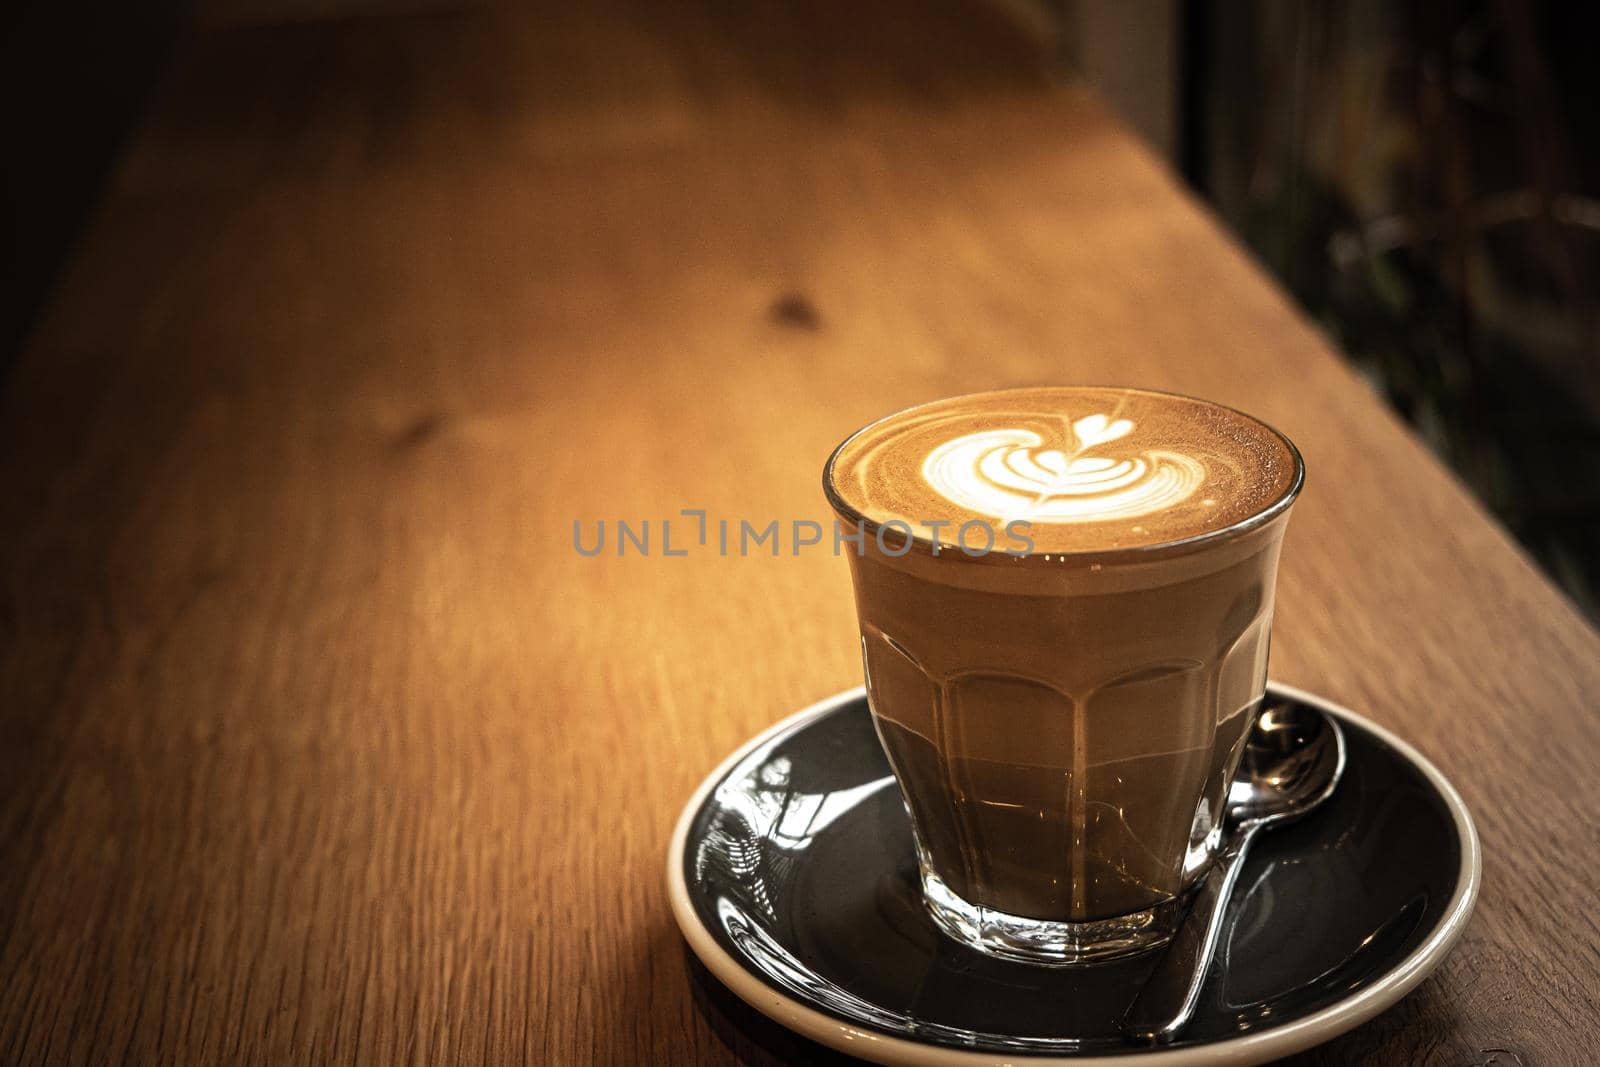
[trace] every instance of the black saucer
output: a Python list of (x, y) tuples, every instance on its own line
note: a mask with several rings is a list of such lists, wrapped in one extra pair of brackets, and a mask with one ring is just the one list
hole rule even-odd
[[(752, 741), (707, 779), (680, 819), (667, 866), (674, 912), (691, 947), (711, 972), (745, 1001), (790, 1028), (842, 1051), (888, 1063), (989, 1063), (1021, 1056), (1126, 1063), (1152, 1051), (1123, 1042), (1115, 1025), (1155, 960), (1155, 955), (1077, 968), (1041, 968), (980, 955), (939, 934), (921, 906), (907, 815), (872, 727), (864, 696), (856, 689), (808, 709)], [(1329, 805), (1304, 821), (1261, 836), (1246, 864), (1215, 967), (1194, 1020), (1173, 1046), (1156, 1053), (1166, 1065), (1260, 1062), (1325, 1041), (1395, 1003), (1437, 964), (1464, 927), (1476, 895), (1480, 868), (1476, 834), (1455, 790), (1409, 746), (1347, 710), (1285, 687), (1272, 686), (1268, 700), (1304, 700), (1341, 717), (1350, 750), (1346, 777)]]

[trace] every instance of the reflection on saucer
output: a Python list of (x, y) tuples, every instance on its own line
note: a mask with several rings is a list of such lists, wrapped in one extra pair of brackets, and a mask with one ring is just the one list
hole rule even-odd
[[(694, 951), (741, 999), (834, 1048), (876, 1056), (885, 1049), (930, 1044), (974, 1054), (974, 1063), (991, 1063), (993, 1052), (1101, 1052), (1136, 1061), (1144, 1051), (1125, 1045), (1115, 1025), (1155, 962), (1153, 956), (1073, 968), (1041, 968), (981, 955), (938, 933), (920, 903), (909, 822), (859, 689), (759, 738), (705, 785), (678, 825), (670, 874), (673, 909)], [(1229, 917), (1216, 975), (1179, 1047), (1216, 1053), (1195, 1062), (1259, 1063), (1331, 1038), (1351, 1022), (1339, 1008), (1359, 993), (1372, 1005), (1392, 1004), (1443, 957), (1469, 916), (1479, 876), (1476, 837), (1453, 789), (1414, 752), (1356, 715), (1316, 701), (1344, 723), (1349, 744), (1347, 777), (1325, 809), (1261, 839), (1244, 869), (1241, 897)], [(1268, 700), (1312, 699), (1272, 686)], [(1238, 1042), (1261, 1034), (1246, 1050)]]

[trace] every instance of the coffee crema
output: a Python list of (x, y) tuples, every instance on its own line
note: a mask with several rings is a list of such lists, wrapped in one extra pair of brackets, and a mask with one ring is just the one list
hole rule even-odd
[(1281, 434), (1251, 417), (1217, 404), (1172, 394), (1111, 387), (1039, 387), (983, 393), (929, 403), (883, 418), (853, 435), (836, 451), (827, 468), (828, 488), (845, 507), (876, 524), (904, 523), (920, 539), (945, 545), (974, 544), (983, 539), (963, 536), (960, 528), (975, 522), (990, 526), (997, 545), (1006, 546), (1007, 527), (1023, 521), (1034, 554), (1094, 552), (1179, 542), (1223, 531), (1264, 513), (1293, 496), (1301, 470), (1296, 452)]

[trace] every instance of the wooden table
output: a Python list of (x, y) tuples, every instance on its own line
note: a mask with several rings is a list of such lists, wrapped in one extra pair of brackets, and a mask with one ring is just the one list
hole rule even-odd
[(825, 519), (818, 472), (830, 447), (859, 424), (905, 404), (966, 390), (1044, 382), (1128, 382), (1201, 394), (1260, 413), (1302, 445), (1311, 476), (1286, 544), (1272, 673), (1358, 708), (1421, 746), (1463, 790), (1483, 833), (1485, 889), (1467, 936), (1439, 972), (1401, 1005), (1302, 1062), (1543, 1065), (1587, 1062), (1600, 1037), (1596, 1012), (1600, 641), (1506, 535), (1394, 418), (1208, 214), (1091, 97), (1051, 86), (1029, 32), (981, 10), (755, 8), (735, 14), (624, 12), (532, 18), (459, 9), (395, 18), (203, 27), (189, 38), (4, 396), (0, 730), (0, 1063), (758, 1063), (812, 1052), (719, 1011), (688, 965), (662, 891), (663, 849), (681, 801), (722, 755), (778, 716), (860, 680), (847, 568), (825, 552), (747, 558), (577, 555), (573, 521), (659, 520), (688, 507), (731, 519)]

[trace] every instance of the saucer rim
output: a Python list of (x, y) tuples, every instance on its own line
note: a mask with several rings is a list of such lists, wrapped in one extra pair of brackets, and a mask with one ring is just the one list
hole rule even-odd
[(1196, 1045), (1106, 1056), (1008, 1053), (960, 1049), (880, 1033), (831, 1016), (772, 988), (724, 949), (700, 921), (688, 889), (683, 859), (693, 821), (714, 789), (740, 763), (758, 749), (847, 704), (866, 698), (864, 685), (822, 699), (778, 721), (738, 747), (699, 784), (678, 817), (668, 848), (666, 888), (674, 918), (691, 949), (713, 975), (748, 1005), (787, 1028), (830, 1048), (874, 1062), (902, 1067), (999, 1067), (1020, 1062), (1061, 1067), (1116, 1067), (1158, 1058), (1163, 1067), (1204, 1067), (1220, 1063), (1240, 1067), (1262, 1063), (1319, 1045), (1373, 1018), (1402, 999), (1438, 966), (1462, 935), (1479, 896), (1482, 874), (1481, 846), (1474, 822), (1459, 792), (1427, 758), (1388, 729), (1333, 701), (1293, 686), (1268, 681), (1268, 690), (1318, 707), (1376, 736), (1419, 770), (1448, 806), (1462, 847), (1456, 889), (1439, 922), (1424, 941), (1372, 985), (1304, 1017), (1271, 1029)]

